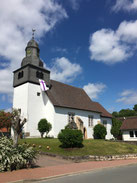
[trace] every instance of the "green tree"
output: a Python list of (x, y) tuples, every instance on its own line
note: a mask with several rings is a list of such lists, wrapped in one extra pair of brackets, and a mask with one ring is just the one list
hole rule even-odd
[(107, 135), (106, 127), (103, 127), (105, 126), (101, 124), (97, 124), (94, 128), (93, 131), (94, 129), (94, 135), (93, 133), (94, 139), (105, 139), (106, 133)]
[(133, 110), (137, 112), (137, 104), (135, 104), (133, 108)]
[(114, 136), (117, 140), (119, 136), (120, 137), (122, 134), (121, 130), (120, 129), (120, 128), (122, 124), (122, 122), (121, 121), (114, 118), (112, 120), (112, 125), (111, 132), (113, 136)]
[(112, 114), (113, 117), (119, 117), (119, 112), (114, 111)]
[(52, 125), (46, 120), (48, 119), (41, 119), (38, 123), (38, 129), (41, 134), (41, 138), (43, 138), (44, 133), (46, 133), (46, 138), (49, 132), (52, 128)]
[(135, 116), (135, 111), (130, 109), (123, 109), (119, 111), (119, 117), (124, 117), (131, 116)]

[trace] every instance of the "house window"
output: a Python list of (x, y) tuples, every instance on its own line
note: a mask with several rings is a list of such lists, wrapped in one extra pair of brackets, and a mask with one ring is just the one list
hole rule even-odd
[(68, 122), (70, 123), (74, 121), (74, 119), (75, 113), (68, 113)]
[(18, 79), (22, 78), (24, 76), (24, 72), (22, 71), (18, 73)]
[(38, 71), (36, 73), (36, 77), (40, 79), (43, 79), (43, 73)]
[(130, 136), (130, 137), (134, 137), (134, 135), (133, 131), (131, 131), (129, 132)]
[(137, 131), (135, 131), (135, 137), (137, 137)]
[(103, 120), (103, 124), (106, 128), (107, 126), (107, 120)]
[(93, 126), (93, 116), (89, 115), (88, 118), (88, 126), (91, 127)]

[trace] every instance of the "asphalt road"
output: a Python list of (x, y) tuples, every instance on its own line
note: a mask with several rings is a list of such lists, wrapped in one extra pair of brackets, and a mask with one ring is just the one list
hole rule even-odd
[(42, 183), (137, 183), (137, 165), (128, 165), (130, 166), (125, 166), (121, 167), (113, 168), (98, 170), (85, 173), (81, 173), (81, 174), (65, 176), (58, 178), (51, 179), (49, 180), (39, 182)]

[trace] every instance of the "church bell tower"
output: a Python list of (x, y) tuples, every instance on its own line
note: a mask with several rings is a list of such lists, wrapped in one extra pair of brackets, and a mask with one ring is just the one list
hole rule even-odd
[(13, 88), (28, 82), (30, 83), (39, 84), (39, 79), (45, 80), (47, 85), (50, 85), (50, 71), (46, 70), (43, 66), (43, 62), (40, 60), (39, 53), (40, 52), (39, 47), (36, 41), (32, 38), (28, 43), (26, 49), (25, 48), (26, 55), (23, 59), (21, 63), (21, 67), (13, 72), (14, 74)]
[(39, 120), (46, 117), (45, 110), (47, 106), (47, 97), (46, 92), (42, 92), (40, 88), (40, 86), (39, 79), (44, 80), (47, 86), (49, 87), (50, 85), (50, 71), (49, 71), (43, 67), (43, 63), (40, 59), (39, 55), (40, 51), (38, 44), (34, 39), (34, 37), (32, 37), (32, 39), (28, 42), (25, 50), (26, 54), (21, 63), (21, 67), (13, 72), (14, 74), (13, 85), (14, 89), (13, 102), (13, 108), (20, 109), (21, 111), (21, 115), (22, 117), (27, 119), (27, 123), (25, 125), (23, 130), (26, 136), (39, 136), (40, 134), (37, 125)]

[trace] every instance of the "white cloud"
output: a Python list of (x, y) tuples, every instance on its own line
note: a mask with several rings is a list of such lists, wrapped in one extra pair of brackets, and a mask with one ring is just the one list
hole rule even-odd
[(119, 40), (125, 42), (126, 44), (128, 43), (132, 43), (130, 44), (134, 43), (137, 44), (137, 31), (136, 33), (137, 27), (137, 20), (135, 21), (123, 21), (119, 26), (118, 30), (116, 32), (117, 37), (118, 35)]
[(89, 96), (91, 99), (97, 99), (100, 93), (101, 94), (103, 92), (106, 87), (106, 85), (102, 83), (88, 83), (88, 85), (85, 85), (83, 88)]
[(91, 59), (98, 61), (101, 61), (108, 64), (112, 64), (118, 62), (127, 58), (128, 57), (127, 50), (126, 46), (120, 44), (119, 39), (113, 30), (103, 29), (94, 33), (90, 38), (90, 45), (89, 49), (91, 53)]
[[(0, 33), (0, 66), (5, 66), (0, 69), (0, 93), (8, 93), (6, 94), (12, 93), (12, 71), (20, 67), (21, 61), (25, 54), (25, 47), (28, 41), (30, 40), (31, 36), (31, 32), (32, 28), (36, 28), (36, 37), (39, 39), (45, 34), (49, 31), (60, 21), (64, 18), (67, 18), (67, 14), (63, 7), (59, 4), (53, 0), (36, 0), (35, 2), (32, 0), (5, 0), (7, 1), (2, 1), (0, 7), (0, 26), (1, 24)], [(8, 60), (8, 64), (6, 65), (4, 60)]]
[(111, 29), (102, 29), (97, 31), (90, 36), (90, 44), (89, 48), (91, 56), (91, 60), (95, 60), (99, 62), (102, 62), (108, 64), (113, 64), (127, 60), (130, 57), (134, 54), (134, 52), (137, 48), (137, 36), (136, 32), (137, 28), (137, 20), (135, 21), (123, 21), (119, 26), (117, 30), (115, 31)]
[(67, 58), (63, 57), (59, 58), (56, 58), (54, 62), (53, 61), (53, 66), (49, 68), (48, 68), (51, 72), (51, 79), (57, 80), (62, 82), (66, 82), (68, 83), (73, 81), (82, 71), (82, 69), (80, 65), (75, 63), (71, 63)]
[(81, 0), (69, 0), (69, 1), (71, 4), (73, 10), (78, 10), (80, 5)]
[(122, 102), (122, 103), (131, 105), (132, 104), (136, 104), (137, 102), (137, 91), (135, 90), (125, 90), (120, 94), (120, 98), (115, 101), (118, 102)]
[(121, 10), (128, 11), (136, 11), (137, 9), (137, 0), (116, 0), (116, 2), (114, 6), (113, 5), (112, 10), (117, 12), (117, 11)]
[(58, 52), (63, 53), (63, 54), (68, 52), (66, 48), (56, 47), (57, 48), (52, 48), (53, 53), (54, 52)]

